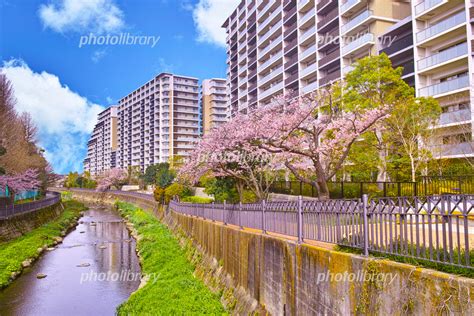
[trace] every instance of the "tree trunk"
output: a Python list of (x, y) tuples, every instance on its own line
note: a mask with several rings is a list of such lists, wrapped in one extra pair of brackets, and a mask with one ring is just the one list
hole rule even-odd
[(243, 196), (244, 186), (242, 182), (238, 180), (237, 180), (235, 185), (239, 195), (239, 201), (242, 202), (243, 202)]
[(411, 174), (412, 182), (415, 182), (416, 180), (415, 164), (414, 160), (410, 155), (411, 170)]
[(387, 180), (387, 149), (384, 143), (383, 142), (382, 136), (382, 132), (376, 128), (375, 133), (379, 146), (379, 151), (378, 149), (379, 159), (380, 161), (377, 167), (378, 170), (376, 182), (386, 182)]
[(326, 200), (330, 199), (330, 196), (328, 186), (326, 181), (324, 180), (319, 180), (317, 181), (318, 189), (318, 196), (320, 200)]

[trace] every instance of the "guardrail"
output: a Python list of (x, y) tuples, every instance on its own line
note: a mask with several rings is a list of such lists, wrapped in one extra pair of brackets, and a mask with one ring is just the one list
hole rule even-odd
[(31, 212), (47, 207), (51, 206), (60, 202), (61, 198), (60, 193), (56, 192), (47, 192), (46, 198), (28, 203), (8, 205), (4, 206), (0, 206), (0, 219), (5, 219), (13, 217), (18, 215), (27, 213)]
[(474, 221), (468, 217), (474, 216), (474, 195), (449, 195), (421, 197), (384, 198), (369, 200), (365, 194), (362, 199), (315, 201), (306, 201), (300, 196), (298, 201), (270, 202), (247, 204), (197, 204), (170, 202), (170, 208), (178, 213), (233, 225), (261, 230), (265, 233), (270, 232), (296, 237), (298, 241), (312, 240), (336, 244), (361, 249), (366, 256), (370, 252), (375, 252), (470, 268), (474, 268)]

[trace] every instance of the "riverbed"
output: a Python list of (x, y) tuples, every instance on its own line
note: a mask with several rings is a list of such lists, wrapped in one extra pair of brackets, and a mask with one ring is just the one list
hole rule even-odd
[[(111, 208), (98, 206), (91, 206), (79, 220), (77, 227), (66, 236), (61, 244), (45, 252), (43, 256), (29, 268), (16, 280), (0, 293), (0, 315), (114, 315), (117, 307), (129, 297), (138, 287), (140, 283), (140, 270), (139, 261), (135, 251), (136, 244), (127, 229), (119, 214)], [(38, 276), (46, 276), (39, 280)]]

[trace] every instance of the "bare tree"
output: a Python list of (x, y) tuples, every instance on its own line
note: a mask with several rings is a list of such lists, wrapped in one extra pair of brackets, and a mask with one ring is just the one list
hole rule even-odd
[(21, 123), (21, 127), (23, 128), (24, 134), (25, 139), (28, 143), (35, 144), (37, 140), (38, 129), (31, 116), (28, 112), (23, 112), (20, 116), (19, 118)]

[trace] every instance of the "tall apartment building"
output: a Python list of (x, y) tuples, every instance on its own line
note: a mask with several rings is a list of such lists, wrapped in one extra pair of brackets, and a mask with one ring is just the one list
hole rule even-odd
[(89, 171), (92, 175), (96, 175), (100, 174), (106, 170), (116, 167), (116, 151), (118, 147), (117, 136), (118, 114), (118, 109), (116, 106), (112, 106), (98, 114), (97, 123), (94, 128), (87, 146), (87, 155), (84, 161), (84, 170)]
[(275, 95), (292, 91), (305, 94), (325, 86), (341, 78), (352, 69), (352, 64), (359, 58), (384, 52), (390, 57), (394, 66), (404, 66), (403, 78), (415, 88), (417, 96), (431, 96), (437, 99), (443, 108), (438, 135), (431, 145), (439, 157), (449, 157), (474, 156), (473, 133), (474, 62), (473, 55), (474, 3), (467, 0), (427, 0), (423, 1), (389, 0), (242, 0), (223, 25), (227, 32), (228, 87), (230, 94), (228, 105), (232, 116), (239, 112), (244, 113), (261, 105), (269, 103)]
[(205, 134), (209, 132), (213, 128), (217, 127), (221, 124), (227, 121), (228, 112), (227, 109), (227, 103), (228, 101), (226, 79), (214, 78), (212, 79), (207, 79), (202, 81), (201, 96), (202, 122), (202, 133)]
[(199, 102), (198, 79), (190, 77), (174, 75), (169, 73), (162, 73), (123, 98), (119, 102), (118, 115), (119, 119), (118, 130), (119, 148), (117, 162), (118, 168), (126, 168), (130, 166), (138, 166), (143, 172), (149, 165), (169, 161), (175, 156), (187, 157), (194, 146), (199, 137)]

